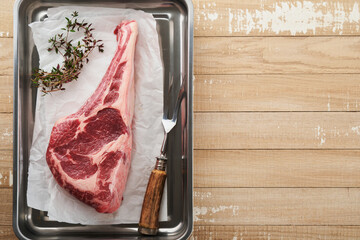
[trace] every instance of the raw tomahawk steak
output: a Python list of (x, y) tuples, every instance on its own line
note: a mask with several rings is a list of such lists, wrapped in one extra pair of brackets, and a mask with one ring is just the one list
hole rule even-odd
[(115, 29), (118, 43), (116, 52), (101, 82), (93, 94), (77, 112), (73, 114), (58, 120), (53, 127), (46, 155), (48, 166), (59, 185), (83, 202), (95, 208), (98, 212), (111, 213), (118, 209), (122, 201), (122, 196), (125, 188), (131, 160), (132, 138), (131, 126), (134, 110), (134, 57), (135, 47), (138, 31), (136, 21), (124, 21)]

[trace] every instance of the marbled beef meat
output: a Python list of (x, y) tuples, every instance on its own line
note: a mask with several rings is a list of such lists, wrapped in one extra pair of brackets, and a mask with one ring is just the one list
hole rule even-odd
[(125, 188), (131, 160), (132, 138), (132, 121), (134, 110), (134, 54), (138, 30), (136, 21), (124, 21), (115, 29), (118, 44), (116, 52), (100, 84), (92, 95), (77, 112), (58, 120), (53, 127), (46, 155), (46, 159), (49, 167), (58, 184), (69, 192), (79, 200), (95, 208), (98, 212), (111, 213), (118, 209), (122, 201), (122, 196)]

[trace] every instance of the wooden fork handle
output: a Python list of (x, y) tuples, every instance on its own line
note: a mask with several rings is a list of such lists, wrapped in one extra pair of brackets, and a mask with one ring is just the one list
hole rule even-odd
[(157, 163), (155, 169), (151, 173), (145, 194), (139, 223), (139, 227), (138, 231), (142, 234), (147, 235), (156, 235), (158, 231), (159, 227), (159, 214), (161, 202), (165, 181), (167, 175), (165, 171), (165, 163), (158, 162), (167, 160), (157, 158)]

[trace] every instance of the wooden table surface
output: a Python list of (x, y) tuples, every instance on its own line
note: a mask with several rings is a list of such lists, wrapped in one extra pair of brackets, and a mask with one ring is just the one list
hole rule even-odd
[[(191, 239), (360, 239), (360, 26), (359, 3), (355, 0), (337, 1), (323, 0), (293, 1), (255, 0), (194, 0), (194, 7), (194, 213), (194, 231)], [(0, 210), (0, 239), (15, 239), (12, 229), (12, 133), (13, 31), (12, 14), (13, 0), (0, 0)]]

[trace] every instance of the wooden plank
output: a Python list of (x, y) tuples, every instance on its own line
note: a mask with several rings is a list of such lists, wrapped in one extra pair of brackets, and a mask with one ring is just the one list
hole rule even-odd
[[(196, 75), (194, 83), (194, 110), (197, 111), (360, 111), (360, 75), (356, 74), (346, 74), (292, 75)], [(0, 76), (0, 112), (12, 112), (13, 106), (13, 76)]]
[(13, 110), (13, 76), (0, 76), (0, 112), (12, 112)]
[[(293, 75), (287, 75), (196, 75), (194, 83), (194, 110), (197, 111), (360, 111), (360, 75), (356, 74), (345, 74)], [(13, 76), (0, 76), (0, 112), (12, 112), (13, 106)]]
[(13, 166), (12, 151), (10, 150), (1, 150), (0, 153), (0, 189), (3, 188), (8, 188), (12, 187), (13, 183), (13, 179), (12, 181), (13, 175)]
[(18, 239), (15, 235), (13, 231), (13, 230), (12, 226), (0, 226), (0, 240), (16, 240)]
[(303, 74), (299, 75), (285, 74), (278, 74), (276, 75), (196, 75), (194, 82), (194, 110), (197, 111), (299, 111), (360, 111), (360, 74)]
[(0, 142), (1, 142), (0, 146), (0, 150), (8, 150), (13, 148), (13, 117), (11, 113), (0, 113)]
[(282, 74), (291, 73), (360, 73), (360, 38), (352, 37), (273, 37), (269, 38), (263, 37), (198, 37), (194, 39), (194, 68), (195, 74), (253, 74), (280, 73)]
[(275, 113), (271, 112), (247, 112), (243, 113), (235, 112), (229, 112), (225, 113), (194, 113), (194, 148), (197, 149), (332, 149), (360, 149), (360, 113), (356, 112), (282, 112)]
[[(228, 113), (194, 113), (194, 137), (196, 140), (194, 144), (195, 149), (304, 149), (353, 149), (360, 148), (360, 113), (356, 112), (297, 112), (288, 113), (284, 112), (276, 113), (270, 112), (266, 113), (250, 112), (243, 113), (232, 112)], [(4, 113), (0, 115), (0, 138), (2, 142), (0, 150), (5, 150), (12, 149), (12, 114)]]
[(0, 210), (1, 208), (0, 215), (0, 226), (11, 226), (12, 224), (12, 189), (7, 188), (4, 188), (0, 189)]
[(360, 187), (360, 181), (359, 177), (360, 167), (359, 161), (360, 155), (360, 151), (348, 150), (194, 150), (194, 186), (197, 187), (296, 187)]
[(194, 188), (194, 222), (198, 225), (358, 225), (360, 220), (360, 188)]
[(13, 6), (15, 1), (13, 0), (1, 0), (0, 3), (0, 38), (9, 38), (13, 37)]
[(342, 239), (344, 240), (357, 239), (360, 234), (360, 226), (199, 226), (195, 225), (191, 240), (226, 239), (240, 240), (241, 239), (265, 240), (274, 239), (291, 240), (295, 239), (299, 240), (304, 239), (318, 239), (337, 240)]
[(275, 36), (280, 35), (284, 36), (293, 35), (356, 35), (360, 34), (359, 23), (359, 8), (358, 1), (354, 0), (333, 1), (329, 0), (301, 0), (296, 2), (269, 0), (265, 1), (261, 0), (244, 0), (240, 1), (228, 0), (194, 0), (194, 34), (198, 36)]
[(0, 38), (0, 60), (1, 64), (0, 69), (0, 76), (4, 76), (2, 75), (8, 76), (12, 76), (13, 74), (13, 39), (11, 38)]
[[(360, 31), (358, 24), (359, 20), (359, 9), (356, 0), (345, 0), (340, 2), (311, 0), (305, 1), (297, 1), (296, 3), (272, 1), (250, 0), (243, 1), (223, 0), (196, 0), (194, 3), (194, 36), (280, 36), (299, 35), (303, 36), (340, 35), (358, 35)], [(12, 12), (14, 0), (2, 0), (0, 3), (0, 37), (13, 37), (13, 16)]]

